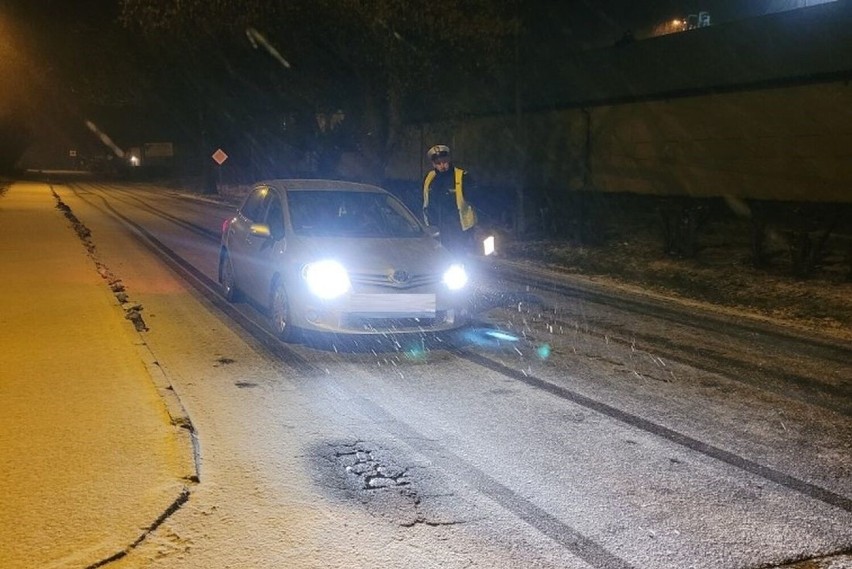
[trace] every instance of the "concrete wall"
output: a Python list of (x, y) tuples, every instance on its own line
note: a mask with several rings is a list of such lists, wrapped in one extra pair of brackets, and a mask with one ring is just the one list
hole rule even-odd
[[(523, 176), (525, 185), (564, 191), (587, 189), (599, 191), (701, 197), (727, 196), (767, 200), (852, 202), (852, 86), (845, 81), (813, 85), (590, 108), (525, 114), (520, 131), (513, 117), (491, 117), (410, 128), (388, 172), (390, 178), (420, 180), (426, 168), (424, 152), (432, 143), (445, 142), (454, 147), (457, 162), (475, 173), (484, 185), (511, 186)], [(521, 176), (520, 148), (526, 149), (527, 175)]]
[(598, 190), (704, 197), (725, 196), (770, 200), (807, 201), (852, 201), (852, 86), (839, 82), (826, 84), (597, 108), (591, 111), (591, 185)]

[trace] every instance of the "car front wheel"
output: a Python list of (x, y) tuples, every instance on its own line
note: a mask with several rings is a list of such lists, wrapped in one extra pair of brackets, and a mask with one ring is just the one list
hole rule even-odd
[(296, 337), (296, 332), (291, 321), (291, 315), (289, 301), (284, 284), (278, 279), (273, 286), (271, 294), (270, 309), (270, 318), (272, 327), (274, 332), (279, 339), (285, 342), (293, 341)]
[(226, 300), (230, 302), (237, 302), (240, 298), (240, 292), (236, 284), (236, 279), (232, 261), (228, 252), (224, 250), (220, 256), (219, 277), (223, 294)]

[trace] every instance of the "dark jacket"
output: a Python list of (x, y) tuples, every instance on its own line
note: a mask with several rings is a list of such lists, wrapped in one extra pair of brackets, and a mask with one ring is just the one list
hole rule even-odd
[(476, 216), (469, 200), (469, 195), (475, 186), (468, 172), (456, 167), (452, 167), (446, 172), (430, 171), (426, 176), (423, 183), (423, 213), (427, 223), (441, 227), (446, 227), (449, 222), (455, 224), (465, 231), (471, 229), (476, 223)]

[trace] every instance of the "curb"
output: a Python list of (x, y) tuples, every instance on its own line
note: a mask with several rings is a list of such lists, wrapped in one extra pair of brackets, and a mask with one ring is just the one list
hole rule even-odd
[(124, 557), (142, 542), (190, 499), (192, 486), (200, 483), (200, 450), (196, 432), (190, 418), (175, 389), (143, 335), (148, 329), (141, 316), (142, 306), (129, 303), (122, 284), (97, 257), (95, 244), (89, 239), (90, 233), (89, 229), (77, 219), (70, 207), (65, 204), (54, 189), (53, 184), (48, 184), (56, 203), (56, 208), (60, 210), (71, 224), (81, 243), (86, 249), (96, 271), (107, 283), (117, 303), (113, 304), (134, 327), (140, 342), (132, 342), (165, 407), (171, 424), (179, 440), (184, 440), (191, 450), (191, 465), (187, 465), (186, 472), (181, 478), (184, 482), (183, 488), (167, 508), (147, 527), (143, 528), (139, 537), (112, 555), (87, 565), (85, 569), (97, 569)]
[(140, 332), (138, 332), (141, 344), (137, 346), (142, 360), (165, 405), (172, 425), (178, 429), (177, 433), (180, 439), (186, 437), (192, 451), (192, 466), (189, 474), (184, 476), (185, 481), (195, 484), (200, 483), (200, 448), (196, 431), (186, 410), (181, 401), (179, 396), (165, 371), (159, 363), (150, 347)]

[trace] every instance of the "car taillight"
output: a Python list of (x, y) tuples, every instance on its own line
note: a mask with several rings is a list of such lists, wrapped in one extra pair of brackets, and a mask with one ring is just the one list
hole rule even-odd
[(227, 233), (229, 226), (233, 220), (233, 218), (228, 218), (223, 221), (222, 228), (222, 233), (223, 235)]

